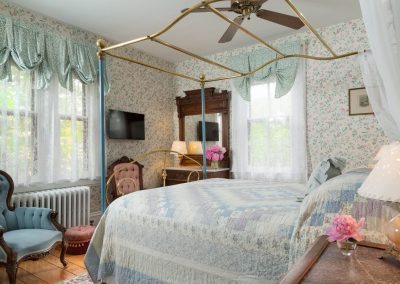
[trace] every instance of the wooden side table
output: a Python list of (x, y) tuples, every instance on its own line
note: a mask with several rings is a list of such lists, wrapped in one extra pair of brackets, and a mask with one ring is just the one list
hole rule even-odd
[[(171, 167), (166, 169), (167, 176), (166, 181), (166, 185), (172, 185), (177, 184), (186, 183), (190, 172), (194, 170), (199, 172), (200, 178), (199, 177), (200, 181), (203, 177), (202, 174), (202, 170), (197, 167)], [(220, 168), (218, 169), (207, 169), (207, 178), (229, 178), (229, 168)], [(190, 181), (194, 181), (197, 180), (197, 175), (198, 174), (194, 173), (191, 176)]]
[(281, 280), (279, 284), (310, 283), (322, 283), (326, 284), (347, 283), (400, 283), (400, 262), (390, 258), (380, 259), (387, 246), (368, 242), (360, 242), (354, 254), (350, 257), (343, 256), (337, 247), (336, 243), (329, 243), (326, 236), (321, 236), (307, 252), (296, 263)]

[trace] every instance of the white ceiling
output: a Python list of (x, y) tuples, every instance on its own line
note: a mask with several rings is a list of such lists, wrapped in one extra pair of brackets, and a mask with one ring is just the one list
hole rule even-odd
[[(171, 21), (179, 14), (181, 9), (189, 7), (201, 0), (93, 0), (70, 0), (66, 1), (44, 0), (8, 0), (18, 5), (56, 19), (62, 22), (76, 26), (100, 35), (107, 39), (120, 42), (155, 33)], [(173, 29), (161, 38), (172, 42), (176, 45), (202, 55), (206, 55), (253, 44), (253, 40), (239, 32), (231, 43), (223, 44), (216, 43), (229, 25), (216, 16), (210, 13), (197, 13), (187, 17)], [(293, 0), (293, 2), (314, 27), (323, 27), (361, 17), (361, 13), (358, 0)], [(288, 28), (253, 17), (250, 21), (245, 21), (243, 26), (265, 39), (269, 40), (295, 32)], [(172, 62), (183, 60), (187, 57), (167, 48), (160, 46), (156, 43), (147, 43), (136, 46), (141, 50)], [(293, 15), (283, 0), (270, 0), (264, 4), (262, 8)], [(229, 7), (229, 1), (225, 1), (215, 4), (215, 7)], [(228, 12), (225, 14), (233, 18), (236, 14)], [(305, 30), (304, 26), (300, 31)]]

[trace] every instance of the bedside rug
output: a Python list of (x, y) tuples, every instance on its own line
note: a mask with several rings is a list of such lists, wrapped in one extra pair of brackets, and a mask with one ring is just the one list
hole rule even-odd
[(62, 281), (63, 282), (58, 282), (57, 284), (93, 284), (93, 283), (88, 273), (83, 273), (81, 274), (76, 276), (70, 279)]

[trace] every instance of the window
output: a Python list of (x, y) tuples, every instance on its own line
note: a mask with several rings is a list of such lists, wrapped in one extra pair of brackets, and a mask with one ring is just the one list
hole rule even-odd
[(274, 98), (276, 85), (275, 81), (269, 80), (268, 82), (254, 85), (251, 88), (251, 100), (249, 105), (249, 109), (248, 127), (249, 131), (248, 158), (249, 166), (253, 168), (263, 168), (267, 170), (270, 168), (279, 168), (283, 171), (287, 171), (292, 165), (292, 153), (290, 137), (291, 96), (287, 95), (278, 99)]
[(97, 170), (97, 159), (93, 156), (97, 150), (97, 128), (92, 120), (98, 118), (97, 111), (95, 87), (83, 85), (79, 80), (74, 79), (72, 92), (61, 87), (57, 80), (53, 79), (45, 90), (34, 90), (34, 73), (20, 70), (13, 68), (13, 76), (12, 81), (1, 81), (0, 86), (0, 116), (1, 120), (0, 131), (0, 168), (10, 173), (16, 184), (23, 185), (46, 183), (53, 183), (63, 181), (75, 181), (80, 179), (95, 178)]
[(250, 101), (245, 101), (235, 89), (232, 83), (232, 173), (235, 178), (261, 179), (268, 181), (301, 182), (305, 182), (307, 173), (306, 147), (305, 100), (305, 90), (304, 86), (305, 80), (303, 66), (299, 69), (293, 88), (282, 98), (275, 98), (276, 81), (273, 76), (262, 82), (252, 82), (250, 92)]

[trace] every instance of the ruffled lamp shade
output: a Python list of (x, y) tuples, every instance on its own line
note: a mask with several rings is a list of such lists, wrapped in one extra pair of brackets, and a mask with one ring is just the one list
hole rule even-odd
[[(375, 158), (378, 162), (358, 191), (359, 194), (364, 197), (385, 201), (400, 202), (400, 142), (396, 142), (389, 145), (382, 147)], [(400, 262), (400, 214), (392, 219), (386, 226), (385, 231), (386, 235), (393, 245), (386, 250), (386, 254), (391, 255), (398, 259)]]
[(381, 152), (378, 155), (379, 160), (370, 174), (359, 189), (357, 193), (364, 197), (386, 201), (396, 202), (400, 202), (400, 143), (396, 142), (387, 147)]

